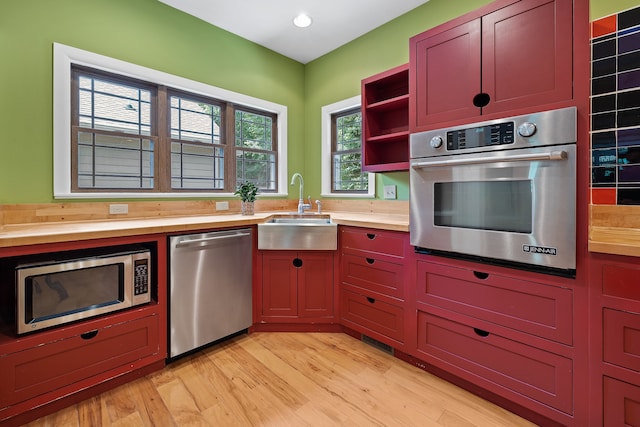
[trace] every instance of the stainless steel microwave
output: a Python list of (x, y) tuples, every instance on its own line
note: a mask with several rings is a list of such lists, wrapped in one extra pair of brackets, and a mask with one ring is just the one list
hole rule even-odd
[(16, 328), (19, 335), (62, 324), (103, 314), (150, 302), (151, 288), (151, 252), (145, 248), (141, 250), (81, 258), (20, 264), (15, 267), (16, 289)]

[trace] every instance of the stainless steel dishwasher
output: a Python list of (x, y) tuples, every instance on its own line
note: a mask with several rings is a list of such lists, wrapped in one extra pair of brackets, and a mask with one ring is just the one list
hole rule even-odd
[(233, 230), (169, 237), (170, 270), (169, 285), (169, 360), (195, 349), (248, 328), (252, 323), (252, 229), (239, 229)]

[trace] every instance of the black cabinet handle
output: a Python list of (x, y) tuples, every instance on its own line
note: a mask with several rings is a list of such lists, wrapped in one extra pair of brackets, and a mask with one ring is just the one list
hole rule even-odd
[(97, 329), (92, 331), (86, 332), (80, 335), (83, 340), (88, 340), (92, 339), (96, 337), (99, 331)]
[(368, 239), (373, 240), (376, 238), (376, 234), (370, 233), (368, 233), (366, 234)]
[(375, 299), (370, 297), (366, 297), (367, 301), (372, 304), (375, 303), (376, 300)]
[(303, 261), (301, 259), (297, 258), (296, 258), (294, 259), (293, 260), (293, 265), (297, 268), (299, 268), (303, 265)]
[(366, 258), (366, 262), (371, 265), (374, 264), (375, 260), (371, 258)]
[(473, 328), (474, 332), (479, 336), (482, 337), (486, 337), (490, 335), (491, 334), (487, 331), (482, 330), (477, 328)]
[(486, 280), (489, 276), (489, 274), (487, 273), (477, 271), (473, 271), (474, 276), (479, 279), (484, 280)]

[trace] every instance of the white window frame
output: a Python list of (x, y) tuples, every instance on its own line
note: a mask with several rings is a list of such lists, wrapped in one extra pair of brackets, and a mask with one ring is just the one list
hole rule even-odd
[(77, 64), (169, 87), (210, 97), (256, 109), (277, 114), (278, 168), (277, 175), (278, 193), (260, 193), (260, 197), (280, 197), (288, 195), (287, 168), (287, 107), (282, 105), (181, 77), (116, 59), (57, 43), (53, 43), (53, 52), (53, 192), (56, 199), (128, 198), (140, 198), (231, 197), (234, 193), (180, 192), (161, 193), (155, 192), (90, 192), (74, 193), (71, 189), (71, 64)]
[(322, 142), (321, 159), (321, 197), (328, 197), (370, 198), (375, 198), (375, 173), (368, 173), (368, 190), (366, 193), (360, 192), (333, 192), (331, 183), (332, 181), (332, 157), (331, 159), (332, 146), (331, 123), (332, 115), (355, 108), (361, 107), (361, 96), (359, 95), (331, 104), (321, 107), (321, 138)]

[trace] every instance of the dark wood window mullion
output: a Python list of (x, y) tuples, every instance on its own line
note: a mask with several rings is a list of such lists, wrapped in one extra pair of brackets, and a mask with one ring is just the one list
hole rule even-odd
[(166, 86), (159, 86), (154, 94), (152, 94), (152, 113), (155, 106), (155, 114), (152, 114), (152, 134), (158, 135), (157, 140), (154, 146), (154, 176), (155, 180), (154, 189), (161, 192), (171, 192), (171, 135), (169, 119), (169, 104)]
[(224, 188), (225, 192), (234, 192), (236, 188), (237, 171), (236, 168), (236, 151), (235, 114), (235, 110), (234, 106), (226, 103), (225, 108), (221, 109), (221, 144), (223, 145), (224, 155), (224, 165), (225, 169), (224, 180)]

